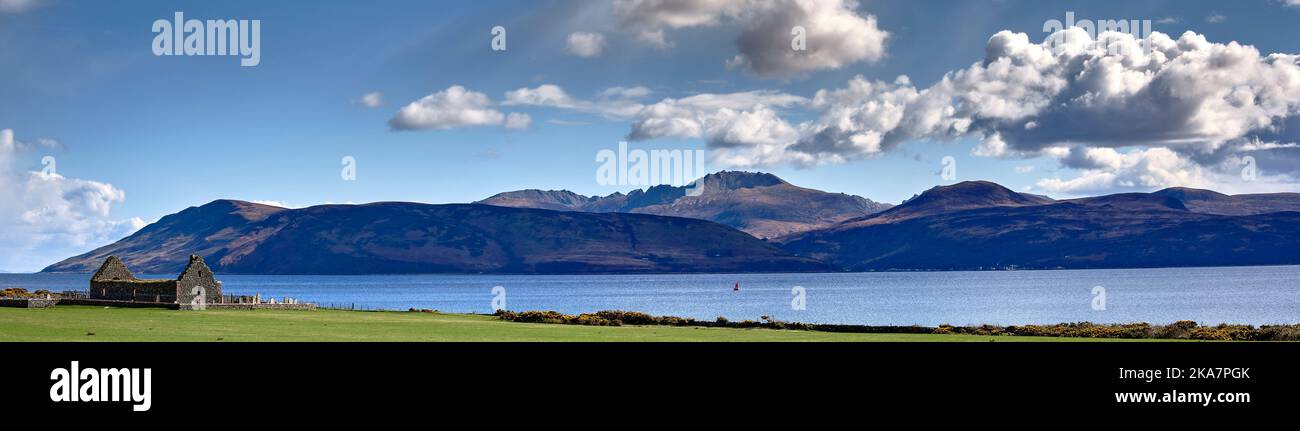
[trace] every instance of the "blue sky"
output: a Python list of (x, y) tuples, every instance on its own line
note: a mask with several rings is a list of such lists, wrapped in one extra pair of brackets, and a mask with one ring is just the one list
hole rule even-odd
[[(767, 47), (743, 47), (743, 36), (767, 36), (765, 22), (780, 22), (801, 5), (777, 1), (760, 8), (682, 0), (674, 11), (653, 4), (562, 1), (396, 2), (339, 2), (189, 1), (77, 2), (62, 0), (0, 0), (0, 130), (8, 130), (11, 152), (2, 159), (10, 195), (0, 216), (9, 233), (0, 234), (0, 270), (28, 271), (105, 244), (161, 216), (220, 198), (282, 202), (293, 206), (372, 201), (466, 202), (520, 188), (564, 189), (602, 195), (634, 187), (597, 184), (594, 157), (658, 118), (648, 108), (698, 95), (733, 95), (759, 91), (805, 99), (788, 105), (765, 104), (775, 117), (753, 116), (761, 136), (743, 133), (740, 123), (709, 124), (728, 115), (767, 112), (744, 104), (729, 112), (694, 110), (682, 118), (699, 121), (705, 131), (660, 130), (630, 144), (637, 149), (702, 149), (722, 153), (777, 148), (767, 160), (738, 154), (731, 164), (710, 162), (705, 170), (738, 169), (770, 171), (797, 185), (896, 203), (927, 188), (960, 180), (987, 178), (1014, 189), (1065, 197), (1186, 185), (1237, 192), (1295, 191), (1289, 132), (1245, 119), (1247, 127), (1212, 131), (1206, 124), (1234, 124), (1235, 119), (1198, 119), (1183, 130), (1163, 130), (1101, 141), (1083, 122), (1060, 121), (1060, 98), (1012, 119), (1004, 113), (975, 113), (970, 132), (904, 132), (860, 125), (835, 130), (828, 111), (871, 106), (870, 97), (816, 106), (817, 91), (845, 89), (855, 77), (888, 85), (907, 75), (906, 89), (925, 91), (948, 74), (985, 61), (993, 36), (1003, 29), (1027, 35), (1031, 45), (1044, 41), (1043, 23), (1072, 11), (1078, 19), (1148, 19), (1173, 41), (1189, 30), (1213, 44), (1248, 44), (1261, 54), (1300, 53), (1300, 10), (1280, 0), (1251, 2), (827, 1), (801, 15), (843, 24), (853, 43), (809, 47), (831, 59), (768, 68), (727, 63), (741, 53), (759, 60)], [(242, 68), (234, 57), (154, 56), (151, 24), (178, 11), (193, 19), (260, 19), (261, 64)], [(457, 86), (488, 98), (484, 111), (528, 116), (527, 128), (508, 128), (494, 120), (393, 127), (404, 106)], [(1243, 184), (1229, 166), (1241, 153), (1221, 149), (1245, 142), (1275, 145), (1259, 155), (1260, 180)], [(1289, 89), (1253, 98), (1268, 111), (1253, 113), (1267, 121), (1290, 122), (1297, 97)], [(512, 103), (508, 92), (545, 86), (559, 87), (571, 103)], [(29, 173), (41, 171), (43, 156), (54, 156), (61, 184), (34, 183)], [(569, 40), (576, 33), (603, 37), (599, 52), (577, 55)], [(1267, 88), (1278, 76), (1261, 73), (1261, 85), (1206, 83), (1205, 89)], [(348, 155), (358, 160), (356, 181), (340, 178), (340, 159)], [(506, 28), (506, 51), (491, 50), (492, 27)], [(883, 144), (851, 146), (852, 139), (891, 131)], [(957, 160), (957, 179), (940, 177), (944, 156)], [(1147, 140), (1175, 135), (1194, 140), (1196, 148)], [(601, 95), (612, 87), (640, 88), (633, 98)], [(1004, 123), (1033, 119), (1034, 133), (1018, 133)], [(1008, 151), (978, 151), (996, 132)], [(1136, 98), (1117, 101), (1113, 113), (1140, 104)], [(375, 107), (360, 102), (367, 93), (382, 94)], [(815, 37), (829, 25), (808, 30)]]

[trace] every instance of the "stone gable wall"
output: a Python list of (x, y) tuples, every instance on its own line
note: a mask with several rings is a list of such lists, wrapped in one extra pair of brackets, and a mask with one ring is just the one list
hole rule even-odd
[(220, 283), (216, 280), (212, 271), (199, 256), (191, 256), (190, 263), (178, 277), (176, 281), (176, 287), (177, 303), (184, 304), (192, 304), (201, 292), (204, 297), (204, 302), (210, 304), (217, 303), (222, 300), (221, 287)]
[(114, 256), (110, 256), (96, 273), (92, 277), (92, 281), (126, 281), (137, 280), (121, 260)]

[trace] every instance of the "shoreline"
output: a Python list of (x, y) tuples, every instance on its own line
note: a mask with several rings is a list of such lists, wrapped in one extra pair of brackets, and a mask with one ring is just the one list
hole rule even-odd
[[(591, 326), (651, 325), (685, 327), (761, 328), (766, 329), (846, 333), (885, 334), (975, 335), (988, 336), (1156, 340), (1238, 341), (1300, 341), (1300, 324), (1266, 325), (1223, 324), (1204, 326), (1189, 320), (1182, 320), (1166, 325), (1156, 325), (1144, 322), (1113, 324), (1101, 324), (1089, 322), (1077, 322), (1049, 324), (955, 326), (946, 324), (930, 327), (918, 325), (898, 326), (884, 326), (787, 322), (762, 316), (759, 321), (747, 320), (734, 322), (721, 316), (712, 321), (672, 316), (654, 316), (645, 313), (611, 310), (575, 315), (567, 315), (553, 311), (534, 311), (514, 312), (502, 310), (491, 315), (503, 320), (512, 322)], [(421, 312), (413, 309), (409, 312)]]
[(1137, 342), (1198, 341), (1300, 341), (1300, 324), (1257, 327), (1246, 325), (1201, 326), (1189, 321), (1171, 325), (1128, 324), (1120, 325), (1076, 324), (1005, 326), (901, 326), (817, 325), (773, 320), (751, 321), (702, 321), (632, 312), (606, 311), (573, 316), (552, 312), (499, 312), (495, 314), (442, 313), (432, 310), (385, 311), (238, 309), (186, 311), (157, 308), (127, 308), (69, 305), (42, 309), (0, 308), (0, 342), (31, 341), (128, 341), (158, 342), (181, 341), (276, 341), (305, 342), (338, 341), (792, 341), (922, 342), (979, 341), (1037, 342), (1060, 341)]

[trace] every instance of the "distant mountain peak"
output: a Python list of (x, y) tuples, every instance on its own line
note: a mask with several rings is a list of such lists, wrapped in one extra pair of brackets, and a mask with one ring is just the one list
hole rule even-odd
[(1184, 187), (1171, 187), (1152, 193), (1156, 195), (1172, 197), (1183, 201), (1196, 200), (1216, 200), (1230, 198), (1228, 195), (1210, 190)]
[[(885, 223), (963, 210), (996, 207), (1012, 207), (1041, 205), (1053, 203), (1053, 199), (1043, 196), (1025, 193), (1019, 193), (993, 182), (980, 180), (975, 180), (933, 187), (905, 201), (901, 204), (877, 213), (851, 219), (829, 228), (833, 230), (851, 229), (855, 227)], [(784, 242), (795, 238), (784, 238)]]
[(775, 186), (788, 183), (775, 175), (769, 173), (740, 171), (722, 171), (709, 174), (698, 180), (695, 184), (711, 188), (725, 190)]
[(950, 209), (955, 208), (972, 207), (1038, 205), (1052, 202), (1052, 199), (1042, 196), (1016, 192), (1001, 185), (993, 182), (981, 180), (965, 181), (950, 185), (934, 187), (909, 200), (898, 208), (931, 204), (938, 204)]
[(239, 216), (249, 221), (259, 221), (273, 214), (286, 210), (286, 208), (270, 205), (239, 200), (225, 199), (218, 199), (197, 207), (190, 208), (201, 213), (216, 215), (226, 214)]
[(582, 195), (566, 190), (553, 190), (526, 189), (522, 190), (499, 193), (476, 203), (501, 206), (558, 210), (578, 211), (597, 198)]
[(709, 174), (683, 186), (659, 185), (601, 197), (587, 197), (568, 192), (525, 190), (501, 193), (475, 203), (500, 206), (535, 208), (566, 211), (643, 213), (709, 220), (739, 229), (761, 238), (770, 238), (827, 226), (840, 221), (881, 211), (891, 206), (857, 196), (840, 193), (831, 193), (795, 186), (770, 173), (742, 171), (721, 171)]

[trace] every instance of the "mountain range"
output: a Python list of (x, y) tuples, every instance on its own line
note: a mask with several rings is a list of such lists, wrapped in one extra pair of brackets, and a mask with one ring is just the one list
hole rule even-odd
[(45, 272), (92, 272), (110, 254), (122, 258), (133, 270), (143, 273), (172, 273), (181, 270), (190, 254), (203, 255), (217, 272), (271, 274), (482, 273), (536, 273), (766, 272), (1079, 268), (1300, 264), (1300, 193), (1228, 195), (1206, 190), (1182, 188), (1064, 200), (1013, 191), (991, 182), (971, 181), (929, 189), (898, 205), (880, 204), (861, 197), (800, 188), (767, 173), (721, 172), (699, 179), (692, 188), (663, 186), (600, 197), (561, 191), (524, 190), (498, 194), (473, 204), (437, 205), (395, 202), (288, 209), (234, 200), (220, 200), (169, 215), (120, 241), (49, 266)]
[(1040, 196), (1014, 192), (994, 183), (977, 181), (934, 188), (888, 211), (840, 223), (833, 227), (780, 238), (782, 248), (795, 254), (815, 258), (851, 271), (888, 270), (935, 270), (1045, 268), (1106, 268), (1293, 264), (1300, 261), (1300, 194), (1288, 193), (1231, 196), (1205, 190), (1173, 188), (1150, 193), (1129, 193), (1059, 201)]
[(240, 201), (220, 200), (169, 215), (120, 241), (48, 267), (45, 272), (93, 272), (109, 255), (117, 255), (135, 272), (170, 274), (182, 269), (189, 254), (203, 255), (215, 271), (227, 273), (267, 274), (498, 273), (609, 273), (826, 271), (835, 268), (812, 259), (792, 256), (771, 244), (726, 226), (702, 220), (641, 214), (567, 212), (470, 204), (436, 205), (394, 202), (353, 205), (325, 205), (299, 209), (287, 209)]
[[(864, 216), (885, 210), (893, 206), (854, 195), (831, 193), (795, 186), (772, 174), (746, 172), (725, 171), (707, 175), (688, 186), (659, 185), (643, 190), (638, 189), (627, 194), (617, 193), (602, 197), (596, 196), (587, 197), (565, 190), (542, 190), (532, 189), (500, 193), (475, 203), (499, 206), (548, 209), (566, 211), (636, 213), (683, 217), (707, 220), (733, 227), (762, 239), (773, 238), (828, 227), (848, 219)], [(688, 190), (695, 190), (694, 196), (688, 194)]]

